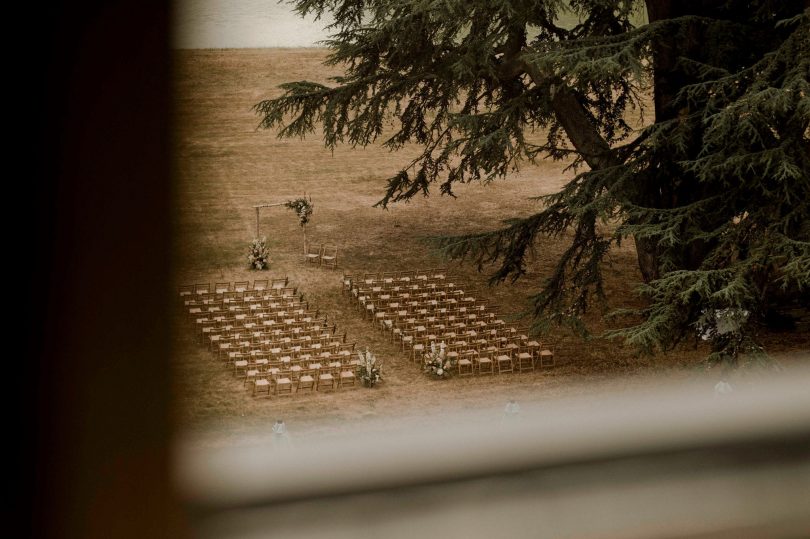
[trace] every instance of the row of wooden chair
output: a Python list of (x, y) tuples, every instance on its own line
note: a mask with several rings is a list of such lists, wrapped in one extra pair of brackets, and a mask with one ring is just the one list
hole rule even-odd
[(376, 321), (375, 325), (379, 325), (380, 319), (388, 319), (397, 318), (401, 319), (422, 318), (449, 318), (466, 319), (470, 320), (492, 318), (497, 315), (492, 312), (492, 308), (476, 298), (458, 296), (459, 299), (453, 298), (434, 300), (414, 300), (391, 302), (383, 302), (361, 301), (357, 304), (364, 317)]
[(273, 324), (258, 324), (250, 322), (238, 321), (226, 323), (214, 322), (204, 322), (198, 329), (198, 334), (203, 342), (209, 344), (217, 340), (223, 340), (227, 338), (242, 338), (253, 341), (275, 340), (281, 342), (293, 338), (320, 337), (325, 335), (332, 336), (337, 332), (337, 324), (330, 325), (323, 319), (308, 319), (290, 323), (267, 320)]
[(194, 319), (202, 325), (213, 325), (217, 327), (222, 327), (226, 326), (251, 328), (252, 327), (264, 328), (269, 330), (286, 327), (290, 329), (316, 323), (326, 324), (326, 319), (319, 312), (303, 310), (303, 312), (289, 311), (243, 312), (235, 314), (231, 313), (224, 316), (217, 316), (215, 312), (212, 317), (210, 312), (206, 312), (203, 316)]
[(403, 270), (399, 271), (365, 272), (361, 274), (344, 274), (345, 278), (346, 276), (359, 283), (371, 284), (380, 283), (403, 282), (437, 280), (441, 280), (446, 278), (448, 274), (447, 268), (433, 268), (429, 269)]
[(337, 330), (336, 325), (332, 324), (331, 328), (327, 325), (303, 321), (290, 324), (270, 320), (265, 323), (257, 324), (252, 322), (242, 323), (238, 321), (233, 323), (219, 324), (221, 323), (203, 318), (197, 320), (196, 335), (200, 342), (209, 346), (214, 341), (221, 339), (223, 335), (235, 335), (242, 334), (246, 340), (258, 341), (283, 339), (291, 334), (297, 337), (309, 336), (313, 337), (325, 334), (334, 334)]
[(351, 287), (361, 292), (359, 293), (371, 293), (377, 295), (381, 294), (402, 293), (418, 291), (431, 292), (446, 289), (452, 289), (457, 286), (452, 280), (443, 279), (436, 281), (412, 281), (405, 283), (398, 282), (386, 283), (378, 283), (367, 284), (363, 282), (359, 283), (353, 283)]
[(315, 264), (333, 269), (337, 269), (338, 259), (338, 250), (337, 246), (322, 243), (316, 246), (314, 245), (307, 244), (305, 254), (305, 259), (308, 264)]
[[(480, 343), (452, 343), (446, 346), (446, 356), (455, 367), (459, 376), (471, 375), (498, 374), (533, 371), (537, 368), (554, 367), (554, 353), (552, 349), (544, 348), (538, 341), (519, 341), (511, 340), (508, 342), (496, 341)], [(413, 345), (427, 355), (430, 348), (429, 344), (420, 344)], [(434, 341), (435, 346), (440, 346), (444, 342)]]
[(316, 310), (309, 310), (308, 304), (292, 303), (284, 305), (266, 306), (258, 305), (254, 308), (224, 308), (219, 305), (193, 306), (188, 309), (189, 317), (196, 319), (206, 317), (210, 319), (227, 320), (250, 320), (257, 323), (269, 320), (283, 320), (288, 319), (303, 320), (320, 316), (320, 312)]
[(263, 396), (272, 397), (291, 396), (305, 393), (330, 392), (356, 386), (357, 375), (355, 369), (304, 369), (297, 371), (290, 370), (262, 371), (258, 369), (250, 369), (245, 371), (244, 386), (252, 389), (253, 396)]
[(485, 302), (476, 298), (473, 291), (466, 291), (460, 288), (454, 288), (449, 291), (424, 291), (400, 292), (389, 294), (381, 294), (360, 290), (354, 298), (360, 311), (370, 312), (382, 305), (392, 308), (409, 305), (430, 309), (448, 308), (460, 305), (485, 304)]
[(390, 286), (424, 282), (441, 282), (447, 277), (447, 268), (433, 268), (435, 269), (415, 270), (408, 270), (393, 272), (367, 272), (360, 274), (346, 273), (345, 271), (342, 278), (342, 290), (347, 294), (351, 292), (352, 288), (360, 286)]
[(316, 320), (311, 322), (303, 321), (290, 324), (280, 323), (270, 320), (274, 324), (258, 324), (251, 322), (238, 321), (226, 323), (214, 322), (205, 322), (200, 329), (201, 341), (208, 343), (217, 340), (222, 340), (240, 335), (247, 339), (257, 341), (267, 339), (283, 340), (289, 338), (311, 337), (334, 334), (337, 330), (335, 323), (331, 327), (322, 320)]
[(266, 302), (281, 302), (298, 296), (297, 288), (293, 287), (287, 287), (283, 288), (278, 288), (262, 290), (252, 290), (240, 292), (233, 291), (217, 293), (213, 292), (182, 296), (183, 303), (186, 307), (213, 304), (238, 305), (247, 303)]
[(321, 335), (291, 339), (284, 339), (270, 338), (263, 340), (247, 339), (243, 337), (238, 337), (227, 340), (211, 340), (210, 351), (220, 358), (231, 351), (240, 351), (245, 354), (255, 355), (260, 354), (275, 357), (289, 356), (294, 357), (302, 356), (307, 354), (327, 356), (343, 354), (346, 347), (355, 345), (346, 342), (346, 332), (343, 337), (332, 335)]
[[(271, 338), (285, 332), (305, 334), (314, 334), (328, 331), (330, 325), (323, 319), (317, 319), (308, 317), (302, 318), (286, 318), (282, 319), (270, 318), (234, 320), (225, 321), (204, 317), (195, 319), (196, 334), (202, 342), (209, 343), (212, 337), (225, 333), (244, 333), (260, 339)], [(332, 333), (336, 331), (336, 325), (332, 324)]]
[(289, 282), (288, 276), (283, 278), (257, 279), (253, 281), (253, 285), (248, 281), (221, 282), (209, 283), (200, 283), (189, 285), (181, 285), (179, 290), (181, 299), (190, 296), (212, 294), (223, 294), (227, 292), (236, 292), (259, 291), (279, 289), (285, 288)]
[(251, 370), (256, 370), (259, 374), (264, 373), (272, 374), (281, 372), (295, 381), (301, 376), (307, 374), (325, 374), (330, 373), (337, 379), (342, 372), (350, 372), (356, 375), (360, 362), (358, 358), (354, 356), (353, 349), (347, 353), (341, 353), (329, 356), (307, 354), (294, 357), (285, 357), (268, 360), (266, 356), (262, 357), (258, 356), (249, 357), (239, 356), (232, 361), (228, 361), (228, 366), (233, 369), (235, 375), (239, 375)]
[(219, 318), (243, 318), (250, 316), (268, 318), (290, 314), (299, 316), (304, 313), (313, 312), (308, 303), (301, 298), (294, 298), (294, 301), (259, 303), (231, 306), (220, 303), (211, 303), (203, 305), (193, 305), (185, 309), (192, 318), (206, 315)]
[(184, 306), (190, 316), (202, 312), (207, 313), (212, 312), (216, 312), (215, 316), (235, 316), (247, 314), (249, 316), (269, 316), (286, 312), (286, 311), (311, 310), (308, 302), (299, 297), (291, 298), (269, 300), (259, 300), (247, 302), (233, 303), (210, 302), (206, 303), (194, 303)]
[(293, 360), (314, 357), (350, 356), (356, 344), (345, 342), (341, 339), (335, 340), (335, 336), (308, 340), (291, 340), (287, 342), (269, 341), (260, 343), (235, 340), (219, 342), (215, 343), (210, 349), (215, 356), (221, 359), (232, 352), (240, 352), (243, 356), (275, 358), (281, 360), (285, 357)]

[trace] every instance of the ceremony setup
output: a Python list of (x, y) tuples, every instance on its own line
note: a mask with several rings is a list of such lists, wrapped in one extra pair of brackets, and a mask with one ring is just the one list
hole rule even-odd
[[(178, 91), (200, 103), (212, 103), (223, 87), (232, 88), (232, 98), (191, 110), (181, 104), (178, 113), (187, 118), (178, 138), (179, 185), (176, 295), (182, 285), (176, 346), (179, 396), (187, 428), (204, 429), (235, 417), (249, 425), (275, 419), (279, 414), (305, 432), (329, 431), (356, 420), (420, 414), (426, 409), (502, 408), (510, 398), (522, 402), (590, 391), (588, 384), (617, 389), (645, 384), (646, 373), (667, 372), (672, 379), (691, 378), (708, 353), (704, 342), (644, 356), (617, 341), (595, 336), (584, 341), (574, 332), (551, 325), (542, 334), (532, 330), (533, 285), (551, 275), (565, 253), (566, 234), (548, 238), (526, 258), (523, 278), (514, 282), (490, 283), (491, 263), (448, 261), (435, 239), (449, 235), (468, 235), (499, 227), (505, 215), (530, 215), (537, 208), (532, 196), (556, 191), (574, 176), (571, 172), (559, 173), (554, 163), (543, 161), (512, 174), (507, 182), (457, 185), (453, 197), (419, 197), (383, 210), (378, 207), (385, 172), (399, 166), (400, 156), (380, 147), (327, 149), (315, 136), (289, 143), (277, 141), (275, 134), (254, 130), (256, 119), (250, 108), (260, 93), (285, 81), (298, 68), (314, 79), (338, 74), (337, 68), (321, 66), (326, 53), (317, 49), (177, 52)], [(634, 290), (641, 279), (632, 242), (613, 248), (610, 265), (603, 270), (605, 302), (616, 307), (640, 304)], [(593, 336), (616, 326), (596, 309), (583, 317)], [(768, 340), (774, 352), (802, 347), (798, 334)], [(373, 358), (380, 380), (367, 386), (361, 377), (366, 351)], [(263, 72), (267, 64), (278, 67), (258, 82), (251, 74)]]
[[(180, 298), (173, 347), (179, 422), (192, 432), (229, 431), (279, 418), (305, 435), (341, 431), (345, 425), (405, 417), (437, 420), (454, 410), (481, 410), (481, 418), (513, 401), (521, 404), (650, 386), (651, 380), (706, 380), (707, 388), (734, 386), (747, 369), (779, 369), (808, 344), (803, 229), (775, 192), (803, 201), (803, 135), (755, 96), (739, 95), (719, 73), (737, 70), (736, 49), (764, 66), (738, 79), (774, 85), (779, 114), (799, 114), (795, 100), (805, 79), (788, 62), (804, 46), (798, 38), (807, 18), (793, 3), (736, 22), (781, 33), (769, 45), (755, 38), (715, 52), (698, 47), (682, 53), (696, 63), (657, 63), (656, 39), (669, 49), (666, 11), (648, 12), (644, 2), (629, 2), (614, 10), (564, 2), (514, 18), (524, 8), (485, 3), (456, 12), (448, 4), (386, 5), (364, 16), (322, 2), (297, 2), (277, 10), (315, 18), (297, 28), (311, 30), (320, 17), (337, 17), (320, 38), (334, 37), (316, 46), (187, 45), (173, 53), (175, 194), (174, 292)], [(694, 9), (711, 21), (751, 10), (703, 7)], [(186, 11), (195, 25), (219, 21), (216, 11)], [(749, 141), (748, 120), (769, 137)], [(266, 35), (258, 18), (249, 25), (254, 39)], [(480, 44), (465, 24), (483, 24)], [(774, 175), (773, 185), (762, 191), (758, 178)], [(670, 24), (688, 24), (690, 9), (686, 10)], [(203, 34), (182, 34), (193, 44)]]
[[(339, 334), (337, 324), (309, 305), (303, 294), (284, 277), (249, 281), (204, 283), (180, 286), (179, 297), (199, 343), (255, 396), (277, 397), (354, 388), (358, 380), (368, 388), (382, 381), (382, 364), (369, 352), (356, 352), (356, 342), (347, 343), (347, 333)], [(398, 345), (402, 357), (414, 362), (434, 378), (532, 372), (537, 368), (554, 367), (554, 352), (498, 317), (497, 309), (472, 295), (472, 290), (451, 276), (445, 268), (365, 274), (357, 278), (345, 273), (341, 280), (342, 288), (357, 307), (356, 315), (366, 319)]]
[(43, 23), (46, 56), (34, 62), (34, 126), (31, 197), (38, 248), (30, 264), (32, 372), (20, 407), (37, 412), (27, 423), (35, 448), (22, 447), (33, 510), (19, 513), (37, 537), (260, 539), (266, 537), (360, 539), (429, 537), (559, 539), (797, 539), (810, 531), (810, 8), (809, 0), (172, 0), (164, 2), (115, 1), (44, 9), (32, 19)]
[(296, 288), (288, 286), (288, 278), (227, 283), (199, 284), (180, 287), (180, 298), (201, 344), (236, 377), (244, 380), (243, 385), (255, 396), (278, 396), (320, 391), (333, 391), (356, 386), (358, 379), (363, 385), (372, 386), (381, 380), (381, 367), (371, 353), (355, 352), (355, 343), (346, 343), (346, 334), (338, 335), (336, 324), (329, 325), (328, 318), (313, 310)]
[(439, 378), (452, 375), (465, 376), (534, 371), (536, 367), (550, 367), (554, 365), (554, 352), (499, 318), (495, 307), (474, 296), (472, 290), (447, 273), (446, 268), (420, 271), (384, 272), (380, 274), (365, 274), (356, 279), (349, 275), (344, 275), (344, 285), (362, 315), (370, 320), (378, 330), (389, 334), (414, 363), (424, 365), (425, 370)]

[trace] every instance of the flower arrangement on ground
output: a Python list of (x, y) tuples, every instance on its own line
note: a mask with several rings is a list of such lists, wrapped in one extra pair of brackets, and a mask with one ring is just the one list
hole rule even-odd
[(365, 353), (358, 351), (358, 355), (360, 360), (359, 371), (359, 375), (365, 387), (372, 387), (382, 381), (382, 363), (378, 364), (375, 356), (367, 349), (366, 349)]
[(311, 199), (299, 198), (300, 199), (291, 200), (285, 203), (285, 207), (286, 207), (295, 211), (298, 217), (300, 226), (303, 227), (308, 223), (313, 210)]
[(254, 239), (249, 245), (249, 251), (247, 257), (251, 269), (262, 270), (268, 269), (270, 264), (269, 251), (266, 242), (266, 237)]
[(445, 344), (441, 342), (438, 346), (431, 342), (430, 353), (425, 356), (423, 370), (435, 378), (445, 379), (451, 377), (451, 370), (453, 366), (453, 362), (445, 357)]

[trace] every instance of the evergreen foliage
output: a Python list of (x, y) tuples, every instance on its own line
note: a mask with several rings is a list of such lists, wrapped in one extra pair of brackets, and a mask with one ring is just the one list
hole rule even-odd
[[(389, 179), (380, 207), (429, 193), (434, 185), (449, 196), (457, 183), (495, 180), (538, 158), (566, 159), (578, 173), (560, 192), (537, 198), (543, 209), (530, 217), (507, 221), (502, 229), (439, 241), (450, 257), (468, 257), (479, 265), (498, 263), (492, 282), (519, 278), (538, 236), (574, 233), (553, 274), (533, 298), (536, 330), (557, 322), (584, 334), (583, 313), (603, 296), (601, 269), (611, 248), (629, 237), (635, 241), (648, 304), (630, 326), (612, 333), (649, 352), (670, 348), (687, 337), (711, 337), (714, 358), (735, 361), (741, 352), (757, 351), (755, 332), (771, 311), (799, 298), (810, 302), (810, 11), (801, 0), (646, 0), (294, 0), (300, 14), (334, 15), (328, 63), (345, 66), (345, 74), (324, 85), (305, 81), (283, 84), (284, 95), (255, 105), (263, 128), (280, 127), (280, 137), (306, 136), (321, 126), (326, 147), (346, 144), (363, 146), (380, 140), (389, 125), (395, 132), (381, 142), (393, 151), (416, 142), (422, 153)], [(744, 313), (732, 332), (718, 331), (719, 313)], [(644, 115), (644, 128), (635, 128), (625, 121), (633, 110)]]

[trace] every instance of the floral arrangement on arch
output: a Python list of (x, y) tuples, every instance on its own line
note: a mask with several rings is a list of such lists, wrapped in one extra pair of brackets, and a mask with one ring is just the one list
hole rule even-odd
[(366, 349), (365, 353), (358, 351), (358, 355), (360, 360), (359, 369), (359, 375), (365, 387), (372, 387), (381, 381), (382, 381), (382, 364), (378, 364), (375, 356), (367, 349)]
[(310, 199), (303, 198), (287, 201), (284, 206), (295, 211), (298, 217), (300, 226), (303, 227), (309, 222), (313, 209), (313, 205)]
[(253, 239), (249, 246), (247, 258), (251, 269), (262, 270), (268, 269), (270, 264), (269, 250), (266, 243), (266, 237)]
[(453, 366), (453, 362), (445, 357), (445, 344), (441, 342), (438, 346), (431, 342), (430, 353), (425, 356), (423, 371), (435, 378), (444, 379), (451, 377), (451, 370)]

